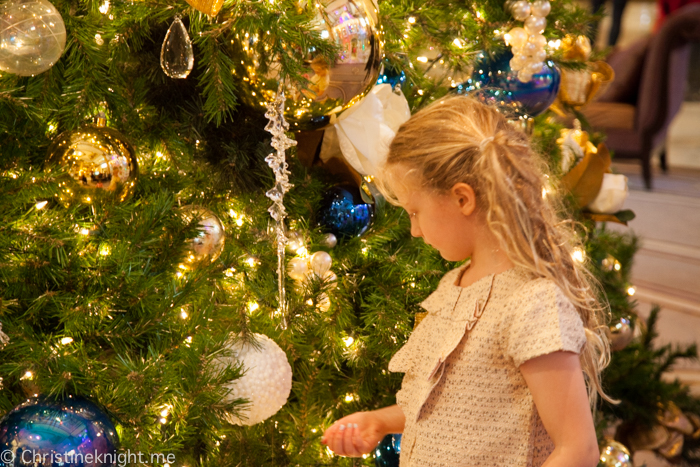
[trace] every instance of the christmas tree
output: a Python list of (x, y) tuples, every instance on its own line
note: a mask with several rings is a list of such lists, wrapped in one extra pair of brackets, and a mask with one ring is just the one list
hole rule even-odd
[[(410, 233), (406, 214), (382, 200), (374, 188), (367, 161), (349, 162), (337, 143), (351, 131), (336, 124), (373, 92), (374, 83), (390, 83), (389, 96), (404, 95), (412, 112), (449, 92), (471, 92), (488, 101), (499, 101), (533, 130), (533, 143), (549, 157), (554, 177), (566, 176), (561, 126), (542, 113), (556, 96), (560, 68), (580, 72), (593, 59), (576, 60), (561, 45), (587, 32), (589, 15), (570, 1), (465, 2), (345, 1), (315, 3), (281, 0), (184, 2), (84, 0), (8, 0), (0, 8), (0, 300), (0, 410), (20, 426), (58, 413), (79, 426), (100, 426), (111, 444), (99, 444), (93, 432), (89, 437), (94, 446), (147, 456), (125, 458), (130, 465), (372, 465), (374, 460), (355, 461), (334, 456), (319, 443), (324, 429), (344, 414), (392, 405), (402, 376), (387, 372), (388, 361), (409, 336), (421, 304), (445, 272), (455, 267)], [(682, 412), (700, 414), (700, 406), (681, 385), (662, 382), (661, 375), (676, 359), (695, 356), (695, 349), (653, 349), (653, 318), (646, 333), (615, 355), (607, 377), (611, 395), (624, 402), (599, 409), (600, 428), (622, 422), (617, 438), (629, 444), (631, 432), (657, 427), (673, 400)], [(580, 254), (600, 279), (611, 305), (613, 326), (634, 315), (627, 279), (637, 243), (595, 226), (597, 217), (580, 209), (574, 192), (570, 215), (580, 222), (588, 249)], [(505, 99), (497, 85), (479, 87), (479, 66), (488, 64), (512, 73), (514, 86)], [(689, 441), (670, 457), (697, 463), (697, 441)], [(534, 96), (526, 83), (546, 82)], [(18, 429), (1, 440), (27, 435)], [(560, 184), (552, 179), (552, 197)]]

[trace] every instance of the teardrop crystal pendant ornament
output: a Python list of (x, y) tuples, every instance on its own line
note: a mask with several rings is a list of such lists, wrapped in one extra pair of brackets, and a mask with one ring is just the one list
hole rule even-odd
[(166, 75), (172, 78), (185, 79), (193, 69), (194, 59), (192, 44), (186, 29), (179, 16), (176, 16), (166, 35), (162, 46), (160, 58), (161, 67)]

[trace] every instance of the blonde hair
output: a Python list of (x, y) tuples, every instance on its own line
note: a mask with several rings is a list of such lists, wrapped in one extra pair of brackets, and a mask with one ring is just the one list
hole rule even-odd
[(486, 222), (513, 264), (527, 269), (536, 276), (553, 280), (572, 302), (584, 324), (587, 342), (579, 357), (587, 384), (589, 400), (594, 407), (597, 394), (612, 402), (602, 389), (599, 373), (609, 364), (610, 352), (605, 323), (608, 312), (608, 303), (601, 304), (597, 298), (600, 287), (584, 265), (574, 260), (573, 252), (582, 247), (580, 237), (574, 232), (572, 223), (560, 219), (557, 214), (560, 206), (553, 196), (545, 195), (547, 165), (531, 148), (527, 136), (508, 122), (496, 109), (464, 96), (452, 96), (436, 102), (418, 112), (401, 126), (392, 142), (382, 175), (377, 177), (379, 188), (392, 204), (400, 204), (392, 189), (392, 167), (400, 164), (414, 174), (424, 188), (444, 193), (460, 182), (469, 184), (475, 191), (480, 212), (484, 214)]

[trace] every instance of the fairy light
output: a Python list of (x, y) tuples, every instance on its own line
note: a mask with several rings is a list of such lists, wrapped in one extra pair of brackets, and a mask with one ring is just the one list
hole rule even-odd
[(82, 228), (80, 231), (80, 234), (83, 235), (88, 235), (90, 234), (90, 230), (86, 228)]
[(225, 270), (224, 273), (225, 276), (230, 278), (234, 277), (236, 270), (235, 268), (229, 268)]
[(159, 158), (159, 159), (164, 158), (164, 154), (160, 151), (157, 151), (156, 153), (156, 157)]
[(583, 263), (585, 258), (585, 254), (583, 250), (579, 248), (576, 248), (572, 254), (572, 258), (576, 261), (582, 263)]
[(100, 248), (99, 253), (102, 256), (107, 256), (111, 253), (111, 249), (108, 244), (103, 244)]
[(56, 130), (57, 126), (53, 123), (49, 123), (48, 126), (48, 131), (50, 132), (54, 132)]
[(74, 341), (73, 338), (69, 337), (63, 337), (60, 342), (62, 345), (66, 345), (71, 343)]
[(354, 338), (350, 336), (346, 336), (348, 337), (343, 338), (344, 344), (345, 342), (346, 347), (350, 347), (354, 342)]
[(457, 38), (456, 37), (453, 41), (453, 43), (456, 47), (461, 48), (465, 47), (464, 46), (464, 42), (461, 39)]
[(20, 380), (29, 380), (33, 379), (34, 374), (30, 371), (26, 371), (24, 375), (21, 378), (20, 376)]
[(180, 317), (183, 319), (187, 319), (188, 317), (188, 315), (184, 308), (181, 308)]
[(631, 296), (635, 295), (636, 291), (636, 290), (634, 286), (630, 286), (627, 290), (628, 295)]
[(315, 433), (318, 431), (316, 430), (318, 429), (315, 428), (311, 429), (312, 434), (313, 433)]
[(425, 92), (421, 89), (419, 89), (418, 91), (417, 89), (417, 93), (422, 96), (424, 93)]
[(105, 2), (99, 7), (99, 11), (103, 14), (107, 14), (109, 10), (110, 6), (110, 4), (109, 0), (105, 0)]
[(236, 225), (240, 227), (244, 224), (244, 222), (242, 218), (238, 218), (236, 221)]
[(346, 403), (349, 403), (354, 401), (355, 399), (354, 395), (352, 394), (346, 394), (345, 399), (344, 399)]
[(249, 257), (246, 259), (246, 263), (252, 268), (256, 266), (257, 262), (257, 260), (253, 257)]
[(416, 22), (416, 18), (412, 16), (408, 18), (408, 22), (411, 24), (415, 24)]
[(422, 63), (426, 63), (428, 62), (428, 58), (424, 56), (420, 56), (416, 58), (416, 60)]
[(48, 203), (48, 201), (41, 201), (37, 203), (36, 202), (35, 207), (38, 211), (39, 210), (43, 209)]
[(303, 258), (307, 257), (308, 255), (308, 251), (306, 247), (305, 246), (301, 246), (295, 251), (297, 255)]
[(247, 307), (250, 313), (254, 312), (260, 308), (259, 304), (256, 302), (252, 301), (247, 304)]
[(557, 50), (560, 48), (561, 44), (561, 40), (557, 39), (558, 40), (551, 40), (548, 42), (548, 46), (553, 49)]

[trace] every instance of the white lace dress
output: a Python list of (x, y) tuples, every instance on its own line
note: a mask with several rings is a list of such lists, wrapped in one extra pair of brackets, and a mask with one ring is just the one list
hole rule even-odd
[(401, 389), (397, 394), (397, 402), (407, 418), (401, 445), (400, 466), (431, 467), (484, 466), (541, 466), (554, 447), (538, 414), (530, 392), (518, 368), (526, 360), (557, 351), (581, 352), (586, 340), (582, 322), (576, 310), (557, 285), (546, 279), (534, 278), (525, 270), (517, 268), (483, 278), (467, 287), (456, 286), (467, 265), (446, 274), (435, 291), (421, 304), (429, 313), (416, 328), (405, 345), (395, 354), (389, 364), (389, 371), (405, 373)]

